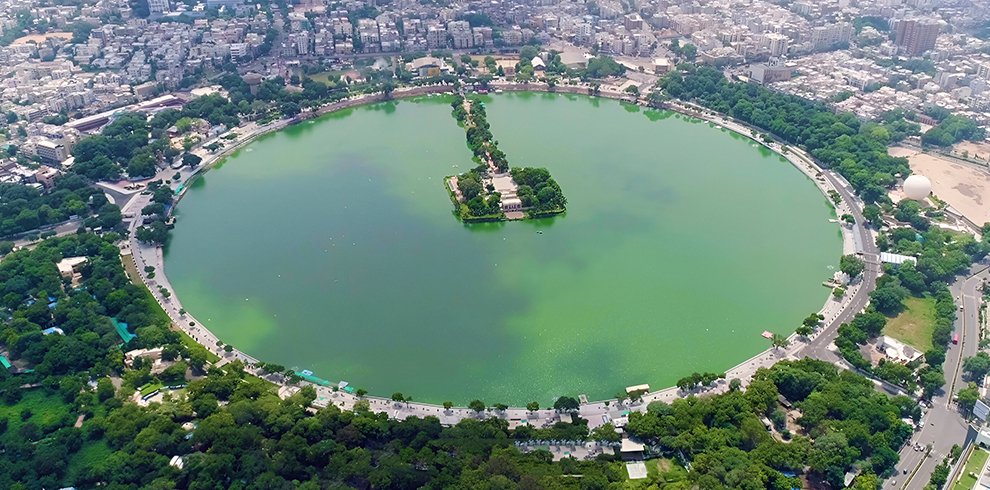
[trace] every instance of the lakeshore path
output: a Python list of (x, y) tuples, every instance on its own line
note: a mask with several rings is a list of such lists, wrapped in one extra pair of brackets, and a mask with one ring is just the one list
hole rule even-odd
[[(834, 336), (837, 327), (863, 308), (873, 287), (877, 268), (868, 266), (864, 279), (851, 286), (840, 301), (829, 296), (820, 312), (825, 318), (824, 327), (807, 339), (791, 334), (789, 347), (764, 351), (728, 370), (725, 379), (708, 388), (685, 392), (674, 387), (648, 393), (639, 400), (605, 400), (581, 404), (577, 413), (593, 428), (612, 420), (621, 419), (632, 411), (645, 411), (648, 404), (656, 400), (670, 402), (680, 397), (718, 393), (728, 390), (728, 380), (738, 377), (745, 387), (757, 369), (770, 366), (782, 359), (821, 356), (833, 362), (838, 358), (827, 348)], [(246, 363), (248, 372), (261, 376), (256, 359), (236, 349), (228, 353), (219, 346), (220, 339), (184, 310), (166, 275), (161, 248), (141, 243), (135, 239), (136, 229), (143, 223), (139, 211), (150, 202), (150, 196), (138, 193), (123, 207), (134, 216), (127, 221), (132, 237), (121, 245), (122, 253), (132, 255), (143, 280), (175, 325), (221, 358), (221, 362), (239, 359)], [(362, 397), (325, 387), (313, 385), (317, 392), (316, 406), (334, 405), (343, 409), (352, 409), (357, 401), (366, 400), (372, 410), (396, 418), (436, 416), (443, 424), (454, 424), (468, 418), (500, 417), (516, 424), (524, 423), (537, 427), (547, 427), (560, 420), (561, 415), (552, 409), (531, 411), (515, 407), (503, 411), (489, 410), (479, 413), (464, 407), (445, 409), (439, 405), (416, 402), (398, 402), (375, 396)], [(792, 148), (784, 156), (799, 169), (807, 174), (826, 195), (829, 189), (835, 189), (844, 198), (836, 210), (840, 213), (851, 212), (856, 218), (856, 226), (841, 225), (845, 253), (863, 251), (869, 264), (873, 264), (872, 251), (875, 247), (869, 231), (864, 228), (858, 202), (844, 179), (818, 168), (806, 154)], [(235, 130), (239, 135), (221, 155), (206, 155), (200, 168), (194, 171), (180, 171), (182, 187), (201, 170), (207, 168), (234, 149), (242, 147), (259, 135), (285, 127), (289, 122), (281, 122), (265, 126), (247, 127)], [(684, 105), (673, 108), (690, 116), (702, 118), (750, 138), (750, 129), (729, 120), (700, 113), (696, 107)], [(384, 100), (381, 94), (345, 100), (320, 109), (319, 114), (357, 105)], [(396, 90), (392, 96), (399, 97), (453, 91), (453, 87), (424, 87), (432, 91)], [(548, 91), (548, 86), (535, 84), (493, 84), (497, 88), (508, 90), (525, 90)], [(587, 94), (587, 87), (558, 87), (554, 91)], [(629, 95), (604, 91), (599, 95), (629, 101)], [(156, 277), (150, 280), (144, 271), (145, 266), (155, 267)], [(299, 386), (282, 386), (279, 391), (284, 395), (294, 392)], [(156, 178), (168, 179), (176, 171), (166, 168)], [(781, 151), (780, 145), (757, 142), (775, 151)]]

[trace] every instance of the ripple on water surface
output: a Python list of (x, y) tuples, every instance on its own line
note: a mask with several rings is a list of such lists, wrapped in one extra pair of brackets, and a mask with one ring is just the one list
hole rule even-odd
[(629, 109), (613, 101), (539, 94), (504, 94), (486, 99), (493, 133), (513, 164), (547, 166), (569, 199), (567, 215), (548, 220), (466, 226), (454, 220), (441, 177), (470, 167), (470, 153), (443, 97), (362, 107), (262, 138), (198, 181), (183, 200), (167, 257), (167, 272), (186, 308), (224, 339), (260, 359), (311, 370), (328, 379), (344, 379), (380, 395), (400, 391), (423, 401), (547, 402), (562, 394), (588, 393), (591, 398), (608, 397), (630, 384), (668, 385), (693, 371), (722, 371), (764, 348), (763, 329), (786, 333), (822, 304), (828, 292), (819, 286), (842, 251), (825, 199), (808, 179), (778, 158), (750, 147), (750, 142), (667, 113)]

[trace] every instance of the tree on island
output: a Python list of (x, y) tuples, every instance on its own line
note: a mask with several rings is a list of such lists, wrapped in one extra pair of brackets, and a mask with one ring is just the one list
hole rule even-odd
[(538, 211), (551, 211), (565, 208), (567, 202), (559, 186), (546, 168), (522, 168), (516, 167), (511, 170), (513, 180), (519, 185), (517, 192), (523, 206)]

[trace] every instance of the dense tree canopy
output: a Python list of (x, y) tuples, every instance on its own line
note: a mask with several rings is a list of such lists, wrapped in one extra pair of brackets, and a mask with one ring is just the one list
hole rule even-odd
[(107, 229), (115, 226), (119, 220), (119, 210), (109, 203), (101, 191), (87, 186), (84, 180), (72, 174), (57, 178), (53, 189), (45, 194), (32, 187), (19, 184), (0, 183), (0, 236), (6, 237), (64, 221), (74, 216), (82, 218), (95, 214), (100, 214), (107, 218)]
[(923, 144), (944, 147), (950, 146), (964, 140), (979, 140), (984, 138), (986, 134), (985, 130), (979, 127), (976, 122), (966, 117), (954, 115), (949, 115), (942, 120), (934, 127), (923, 134), (921, 139)]
[[(840, 488), (843, 476), (855, 463), (864, 473), (883, 474), (893, 468), (898, 458), (896, 451), (911, 435), (911, 429), (899, 419), (919, 415), (910, 399), (890, 399), (874, 390), (870, 382), (858, 376), (839, 371), (827, 362), (806, 359), (799, 361), (783, 361), (768, 369), (760, 370), (746, 392), (733, 391), (712, 397), (681, 399), (671, 404), (652, 402), (646, 414), (631, 413), (627, 430), (648, 441), (662, 453), (681, 454), (692, 461), (691, 481), (701, 488), (778, 488), (790, 482), (783, 472), (803, 472), (806, 467)], [(796, 435), (785, 431), (780, 438), (768, 432), (759, 419), (778, 410), (778, 395), (782, 395), (802, 413), (795, 422), (802, 429)]]
[(699, 103), (714, 110), (724, 113), (769, 132), (788, 143), (804, 146), (823, 166), (834, 169), (846, 178), (865, 201), (872, 202), (886, 199), (886, 189), (895, 184), (894, 174), (907, 175), (910, 171), (906, 159), (893, 157), (887, 153), (888, 136), (872, 131), (864, 132), (862, 123), (851, 113), (833, 113), (825, 105), (795, 96), (773, 91), (753, 84), (729, 82), (718, 69), (706, 67), (692, 68), (686, 71), (674, 72), (663, 80), (662, 87), (669, 96)]

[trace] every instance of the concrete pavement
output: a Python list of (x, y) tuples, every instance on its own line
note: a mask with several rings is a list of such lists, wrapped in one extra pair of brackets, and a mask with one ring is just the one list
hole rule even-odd
[[(969, 426), (953, 401), (954, 394), (966, 384), (962, 377), (961, 365), (964, 358), (975, 355), (979, 348), (979, 319), (980, 293), (978, 289), (983, 280), (990, 280), (990, 274), (985, 265), (975, 265), (963, 276), (950, 285), (950, 291), (962, 307), (958, 312), (954, 330), (960, 334), (960, 344), (950, 344), (943, 367), (946, 383), (943, 392), (932, 399), (931, 406), (922, 417), (922, 426), (900, 453), (901, 457), (896, 469), (902, 479), (890, 479), (884, 484), (884, 489), (922, 490), (927, 484), (934, 469), (950, 451), (954, 443), (964, 447), (970, 434)], [(915, 451), (911, 446), (916, 442), (924, 446), (931, 445), (931, 454), (926, 458), (926, 452)]]
[[(168, 281), (160, 248), (138, 243), (134, 231), (143, 223), (139, 211), (150, 202), (151, 196), (138, 193), (126, 205), (127, 209), (136, 211), (128, 224), (132, 232), (131, 238), (124, 248), (132, 254), (139, 271), (155, 298), (172, 319), (175, 324), (212, 352), (226, 359), (240, 359), (252, 365), (258, 361), (235, 348), (230, 354), (217, 347), (218, 338), (187, 312), (181, 313), (181, 303)], [(726, 379), (739, 378), (745, 386), (757, 369), (770, 366), (782, 359), (807, 355), (836, 357), (826, 348), (835, 334), (837, 326), (865, 307), (875, 280), (876, 267), (868, 267), (862, 281), (851, 286), (842, 301), (834, 301), (829, 294), (821, 312), (826, 318), (826, 327), (806, 340), (791, 334), (791, 343), (787, 348), (766, 350), (727, 371)], [(357, 401), (367, 400), (372, 411), (385, 413), (394, 418), (437, 416), (444, 424), (454, 424), (464, 419), (494, 416), (516, 423), (524, 422), (537, 427), (550, 426), (562, 417), (553, 410), (528, 411), (523, 408), (511, 408), (503, 412), (489, 410), (481, 414), (462, 407), (447, 410), (437, 405), (414, 402), (397, 403), (387, 399), (369, 396), (362, 398), (318, 385), (316, 405), (325, 406), (331, 404), (346, 409), (352, 408)], [(801, 171), (807, 174), (826, 195), (833, 188), (843, 197), (837, 212), (854, 214), (857, 223), (854, 227), (839, 225), (846, 238), (847, 252), (862, 250), (871, 264), (875, 245), (858, 208), (859, 204), (847, 183), (840, 177), (820, 170), (806, 154), (791, 149), (784, 156)], [(728, 381), (722, 380), (711, 387), (686, 393), (676, 388), (667, 388), (647, 394), (637, 402), (610, 400), (582, 404), (578, 413), (594, 427), (624, 416), (633, 411), (645, 411), (649, 402), (657, 400), (668, 402), (689, 395), (720, 393), (728, 390)], [(237, 147), (259, 134), (282, 127), (275, 125), (244, 132), (231, 147)], [(712, 122), (750, 137), (748, 128), (725, 118), (711, 118)], [(143, 270), (147, 264), (156, 269), (156, 277), (149, 280)], [(156, 178), (168, 179), (176, 171), (165, 168)], [(222, 155), (210, 155), (201, 166), (206, 167)], [(186, 170), (180, 180), (185, 182), (194, 175)], [(780, 151), (780, 145), (770, 144), (771, 150)], [(352, 103), (373, 101), (364, 97)], [(167, 297), (161, 294), (160, 287), (170, 293)]]

